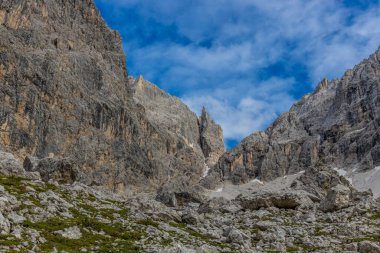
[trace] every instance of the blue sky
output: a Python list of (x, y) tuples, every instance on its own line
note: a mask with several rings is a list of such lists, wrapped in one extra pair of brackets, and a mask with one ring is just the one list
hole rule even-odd
[(255, 131), (264, 129), (282, 112), (287, 111), (294, 102), (305, 94), (312, 91), (319, 81), (325, 78), (333, 79), (341, 77), (345, 70), (351, 68), (377, 49), (380, 44), (380, 0), (211, 0), (94, 0), (110, 27), (117, 30), (121, 33), (127, 57), (128, 73), (134, 76), (142, 74), (144, 78), (154, 83), (171, 94), (179, 97), (194, 111), (198, 113), (204, 104), (213, 118), (222, 125), (227, 145), (231, 147), (243, 138)]

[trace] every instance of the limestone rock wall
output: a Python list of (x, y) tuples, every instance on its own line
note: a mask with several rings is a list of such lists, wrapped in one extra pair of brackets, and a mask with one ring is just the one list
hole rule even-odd
[(309, 94), (293, 105), (289, 112), (283, 113), (269, 128), (262, 132), (255, 133), (245, 139), (231, 151), (225, 153), (218, 162), (218, 172), (222, 179), (231, 180), (237, 184), (249, 181), (255, 177), (265, 181), (304, 170), (309, 167), (325, 165), (331, 168), (338, 168), (352, 171), (355, 170), (360, 171), (372, 169), (380, 164), (380, 49), (352, 69), (348, 70), (341, 79), (332, 81), (324, 80), (319, 84), (313, 94)]
[(190, 127), (180, 120), (169, 126), (173, 128), (169, 132), (156, 124), (148, 105), (137, 104), (133, 97), (134, 92), (127, 73), (121, 39), (118, 33), (109, 29), (97, 10), (92, 0), (11, 0), (2, 0), (0, 7), (0, 149), (13, 154), (21, 160), (28, 156), (38, 157), (37, 161), (46, 157), (61, 159), (75, 163), (72, 167), (79, 168), (81, 175), (80, 180), (90, 185), (99, 185), (115, 191), (142, 190), (154, 190), (159, 188), (166, 182), (180, 175), (187, 175), (190, 180), (198, 181), (204, 170), (204, 157), (198, 145), (199, 139), (198, 122), (194, 113), (188, 120), (197, 127)]

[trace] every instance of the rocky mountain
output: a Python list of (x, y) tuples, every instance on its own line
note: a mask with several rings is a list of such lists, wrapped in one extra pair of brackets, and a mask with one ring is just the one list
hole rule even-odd
[[(255, 133), (246, 138), (232, 150), (223, 155), (218, 163), (218, 172), (224, 180), (231, 180), (237, 184), (244, 183), (256, 178), (266, 182), (282, 176), (299, 172), (311, 167), (328, 167), (339, 171), (359, 186), (367, 183), (360, 179), (360, 172), (366, 172), (368, 176), (375, 174), (380, 163), (380, 49), (359, 64), (354, 69), (347, 71), (341, 79), (332, 81), (324, 80), (319, 84), (313, 94), (306, 95), (299, 101), (293, 105), (289, 112), (284, 113), (265, 131)], [(365, 188), (371, 187), (378, 196), (380, 194), (380, 190), (377, 186), (378, 182), (374, 179), (371, 186), (367, 184)]]
[(200, 118), (178, 99), (166, 93), (140, 76), (136, 79), (128, 75), (119, 34), (108, 28), (91, 0), (0, 0), (0, 252), (149, 252), (153, 253), (282, 252), (380, 252), (380, 198), (376, 198), (380, 192), (379, 97), (380, 50), (348, 72), (339, 80), (321, 82), (314, 93), (307, 95), (279, 118), (265, 131), (252, 134), (232, 150), (225, 153), (222, 130), (211, 118), (204, 107)]
[[(92, 0), (44, 1), (21, 0), (13, 1), (0, 1), (0, 101), (0, 149), (11, 153), (25, 162), (25, 169), (32, 171), (39, 171), (43, 179), (69, 183), (77, 180), (88, 185), (101, 186), (116, 192), (137, 191), (155, 191), (167, 182), (180, 176), (185, 178), (188, 183), (197, 182), (206, 170), (205, 162), (215, 161), (224, 149), (221, 130), (207, 117), (200, 119), (178, 100), (157, 89), (140, 78), (133, 82), (129, 77), (126, 70), (125, 59), (119, 34), (109, 29), (101, 17)], [(202, 125), (210, 126), (205, 134)], [(215, 136), (211, 134), (215, 127)], [(206, 143), (202, 150), (201, 143)]]

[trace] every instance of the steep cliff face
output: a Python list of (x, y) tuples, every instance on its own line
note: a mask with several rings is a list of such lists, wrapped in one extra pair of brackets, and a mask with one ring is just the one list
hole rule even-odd
[(199, 120), (200, 144), (206, 159), (206, 163), (209, 168), (213, 167), (217, 162), (219, 158), (225, 151), (225, 147), (224, 143), (223, 134), (221, 127), (213, 121), (208, 113), (204, 107), (202, 109), (202, 113)]
[[(144, 107), (147, 117), (151, 123), (153, 125), (158, 129), (165, 131), (172, 136), (181, 140), (196, 154), (203, 157), (202, 149), (199, 144), (200, 134), (199, 136), (198, 118), (195, 113), (189, 110), (187, 106), (178, 99), (166, 93), (155, 85), (145, 80), (141, 76), (136, 79), (130, 78), (130, 84), (133, 90), (133, 97), (136, 103)], [(168, 146), (168, 149), (176, 148)]]
[[(127, 75), (121, 40), (119, 34), (109, 29), (97, 11), (92, 0), (58, 0), (46, 1), (19, 0), (0, 2), (0, 149), (15, 154), (20, 160), (31, 155), (26, 163), (29, 170), (44, 170), (43, 166), (65, 164), (65, 168), (76, 171), (75, 179), (90, 185), (100, 185), (116, 191), (133, 190), (137, 188), (145, 190), (157, 189), (165, 182), (180, 175), (187, 175), (194, 181), (198, 180), (204, 171), (204, 158), (198, 144), (191, 148), (191, 143), (199, 143), (198, 121), (194, 114), (188, 119), (195, 127), (186, 125), (186, 122), (175, 121), (170, 127), (180, 124), (178, 133), (174, 128), (168, 131), (156, 124), (149, 108), (151, 104), (143, 106), (137, 104), (133, 96), (134, 92)], [(29, 166), (33, 160), (36, 166)], [(47, 181), (51, 173), (47, 173)]]
[[(167, 169), (168, 176), (167, 180), (159, 190), (158, 199), (166, 204), (175, 206), (179, 203), (186, 201), (196, 201), (201, 198), (200, 194), (203, 190), (198, 184), (208, 173), (211, 167), (213, 167), (218, 159), (225, 151), (221, 127), (215, 123), (204, 108), (200, 118), (176, 97), (171, 96), (163, 91), (153, 84), (145, 80), (141, 76), (136, 79), (129, 77), (130, 86), (133, 94), (133, 98), (136, 103), (144, 108), (148, 120), (152, 126), (159, 131), (164, 133), (169, 137), (165, 142), (168, 152), (177, 152), (176, 156), (183, 162), (189, 163), (191, 167), (186, 170), (180, 170), (181, 164), (174, 160), (163, 157), (161, 159), (169, 161)], [(181, 154), (177, 151), (179, 142), (183, 151)]]
[(317, 87), (313, 94), (309, 94), (293, 105), (289, 112), (282, 114), (266, 131), (255, 133), (245, 139), (231, 151), (223, 155), (218, 163), (219, 172), (222, 178), (238, 183), (246, 182), (254, 178), (259, 178), (263, 180), (271, 180), (277, 177), (298, 172), (310, 167), (323, 165), (333, 168), (343, 169), (348, 172), (370, 170), (380, 165), (380, 48), (378, 51), (362, 62), (352, 70), (347, 71), (341, 79), (332, 81), (323, 80)]

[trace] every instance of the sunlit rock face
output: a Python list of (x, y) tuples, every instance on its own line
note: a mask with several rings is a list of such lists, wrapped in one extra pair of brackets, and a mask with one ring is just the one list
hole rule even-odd
[[(199, 117), (177, 98), (169, 95), (153, 84), (145, 80), (141, 76), (136, 79), (130, 77), (129, 80), (134, 100), (138, 105), (143, 107), (147, 118), (151, 125), (158, 131), (170, 136), (165, 142), (168, 153), (175, 153), (182, 163), (187, 163), (190, 169), (186, 170), (180, 170), (181, 163), (171, 163), (172, 167), (167, 171), (168, 175), (167, 181), (159, 189), (157, 199), (166, 204), (172, 206), (190, 201), (190, 202), (199, 201), (201, 198), (199, 194), (203, 191), (197, 182), (208, 175), (210, 168), (214, 166), (219, 157), (224, 153), (225, 149), (221, 127), (215, 123), (204, 108), (200, 117)], [(183, 151), (177, 152), (180, 147)]]
[[(190, 111), (178, 100), (167, 100), (163, 110), (171, 106), (179, 110), (178, 121), (170, 121), (171, 114), (159, 113), (155, 119), (151, 109), (152, 101), (146, 100), (136, 101), (135, 88), (127, 74), (121, 39), (118, 33), (109, 29), (97, 10), (92, 0), (75, 1), (71, 0), (34, 1), (30, 0), (0, 1), (0, 149), (13, 154), (20, 159), (30, 156), (36, 157), (36, 161), (47, 157), (58, 160), (71, 161), (70, 168), (79, 168), (79, 180), (90, 185), (99, 185), (118, 192), (133, 190), (156, 190), (170, 179), (186, 175), (190, 181), (198, 181), (205, 169), (205, 158), (200, 145), (199, 123), (196, 115)], [(168, 120), (169, 130), (158, 123)], [(169, 97), (161, 91), (163, 97)]]
[(293, 105), (289, 112), (283, 113), (269, 128), (262, 132), (255, 133), (246, 138), (231, 151), (224, 154), (218, 162), (218, 171), (222, 179), (231, 180), (237, 184), (246, 182), (253, 178), (259, 178), (265, 181), (304, 170), (309, 167), (318, 167), (322, 165), (347, 171), (356, 173), (361, 171), (370, 170), (380, 165), (380, 50), (379, 50), (350, 70), (347, 71), (341, 79), (332, 81), (324, 80), (319, 84), (313, 94), (309, 94)]

